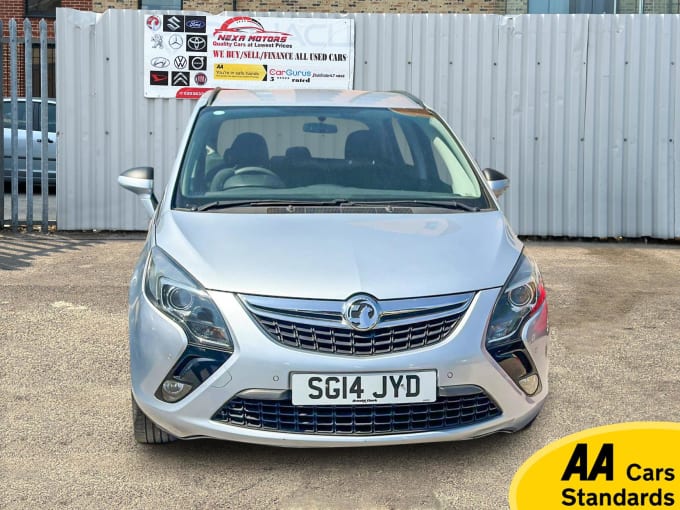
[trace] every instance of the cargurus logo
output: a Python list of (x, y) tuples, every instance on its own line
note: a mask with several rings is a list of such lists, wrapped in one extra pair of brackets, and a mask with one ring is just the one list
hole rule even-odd
[(269, 74), (273, 76), (277, 76), (300, 77), (311, 77), (311, 71), (305, 70), (301, 70), (285, 69), (287, 70), (279, 69), (275, 69), (273, 68), (269, 70)]

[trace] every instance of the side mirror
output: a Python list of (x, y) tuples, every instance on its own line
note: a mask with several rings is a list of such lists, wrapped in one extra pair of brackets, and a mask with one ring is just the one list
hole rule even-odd
[(489, 186), (496, 197), (500, 197), (509, 187), (509, 180), (506, 175), (496, 170), (489, 168), (485, 168), (482, 172)]
[(134, 167), (121, 173), (118, 178), (118, 184), (122, 187), (138, 195), (147, 213), (152, 217), (155, 212), (158, 202), (153, 193), (154, 177), (154, 169), (151, 167)]

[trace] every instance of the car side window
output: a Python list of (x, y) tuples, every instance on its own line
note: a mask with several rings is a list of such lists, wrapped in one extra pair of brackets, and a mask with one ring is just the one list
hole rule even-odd
[[(11, 128), (12, 117), (11, 102), (6, 100), (3, 104), (3, 126), (6, 128)], [(19, 130), (26, 130), (26, 117), (25, 104), (22, 102), (18, 102), (18, 115), (17, 124)]]
[(40, 131), (41, 129), (41, 107), (40, 103), (34, 103), (33, 106), (33, 122), (32, 127), (33, 131)]
[[(37, 102), (33, 102), (33, 123), (32, 125), (33, 131), (41, 131), (41, 103)], [(48, 103), (48, 132), (52, 133), (56, 133), (56, 104)], [(12, 118), (11, 111), (11, 102), (6, 100), (3, 104), (3, 128), (11, 128), (11, 122)], [(18, 129), (22, 130), (26, 130), (26, 110), (24, 102), (18, 102)]]
[(57, 129), (56, 112), (56, 104), (48, 103), (48, 132), (56, 133)]

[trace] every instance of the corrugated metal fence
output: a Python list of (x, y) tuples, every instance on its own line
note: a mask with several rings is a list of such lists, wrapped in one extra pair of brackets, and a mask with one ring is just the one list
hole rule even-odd
[[(510, 175), (512, 186), (501, 202), (515, 230), (523, 235), (680, 238), (680, 179), (675, 179), (675, 167), (680, 158), (680, 100), (676, 100), (680, 62), (680, 15), (528, 15), (513, 17), (490, 15), (449, 15), (349, 14), (355, 21), (355, 89), (406, 89), (418, 95), (446, 118), (484, 167), (494, 167)], [(151, 165), (158, 170), (157, 194), (161, 193), (194, 101), (143, 98), (142, 11), (109, 11), (103, 15), (60, 9), (57, 16), (57, 85), (59, 130), (58, 215), (59, 229), (144, 229), (148, 221), (137, 199), (116, 186), (116, 175), (130, 166)], [(287, 12), (267, 15), (296, 16)], [(314, 17), (338, 17), (321, 13)]]
[[(48, 40), (48, 27), (44, 19), (38, 23), (39, 37), (34, 39), (31, 22), (27, 18), (23, 23), (23, 37), (19, 37), (17, 20), (11, 19), (8, 24), (9, 37), (2, 37), (4, 26), (0, 20), (0, 91), (4, 91), (4, 47), (8, 47), (9, 59), (9, 97), (3, 99), (3, 136), (0, 140), (0, 151), (3, 155), (0, 161), (0, 175), (4, 185), (9, 185), (9, 216), (5, 215), (5, 193), (0, 193), (0, 230), (9, 225), (16, 232), (21, 224), (31, 231), (34, 226), (34, 186), (40, 186), (41, 192), (41, 231), (48, 232), (48, 186), (50, 165), (55, 165), (54, 153), (50, 162), (49, 143), (55, 143), (54, 134), (50, 136), (48, 129), (48, 69), (47, 48), (55, 42)], [(23, 48), (25, 90), (22, 99), (19, 87), (19, 62)], [(33, 76), (34, 46), (38, 47), (39, 76)], [(39, 80), (40, 97), (33, 98), (33, 80)], [(20, 181), (25, 187), (25, 197), (19, 194)]]

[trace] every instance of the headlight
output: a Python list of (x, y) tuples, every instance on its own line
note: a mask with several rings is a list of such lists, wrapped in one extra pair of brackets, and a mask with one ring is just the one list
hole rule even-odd
[(487, 346), (491, 347), (514, 340), (518, 331), (527, 318), (535, 312), (545, 302), (546, 294), (542, 279), (537, 267), (533, 260), (522, 254), (511, 275), (504, 287), (494, 309), (488, 326), (486, 338)]
[(216, 306), (205, 290), (180, 266), (158, 247), (153, 247), (150, 253), (145, 274), (145, 294), (154, 305), (163, 313), (181, 325), (187, 334), (189, 343), (197, 346), (229, 352), (233, 352), (233, 343), (224, 320)]

